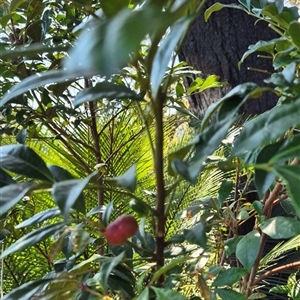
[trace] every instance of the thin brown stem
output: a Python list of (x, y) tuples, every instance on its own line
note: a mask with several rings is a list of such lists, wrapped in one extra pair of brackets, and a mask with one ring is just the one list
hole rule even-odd
[[(91, 116), (91, 123), (90, 128), (94, 144), (94, 152), (96, 160), (96, 164), (99, 164), (103, 162), (102, 160), (102, 156), (100, 146), (100, 137), (98, 133), (97, 125), (96, 114), (97, 107), (96, 102), (89, 102), (89, 108)], [(98, 206), (103, 206), (104, 204), (104, 190), (102, 189), (97, 189)], [(87, 79), (85, 79), (85, 88), (89, 88), (92, 86), (90, 81)], [(99, 176), (97, 180), (97, 182), (101, 187), (103, 184), (103, 177)], [(98, 252), (99, 256), (104, 254), (104, 246), (100, 247)], [(99, 213), (99, 221), (101, 224), (102, 214), (102, 213)], [(100, 237), (102, 234), (102, 232), (100, 232)]]
[[(163, 139), (164, 135), (163, 130), (163, 108), (164, 96), (160, 92), (155, 102), (156, 128), (155, 154), (155, 163), (156, 185), (156, 210), (157, 214), (156, 233), (156, 270), (160, 269), (164, 264), (164, 258), (165, 236), (165, 215), (164, 211), (165, 201), (165, 189), (164, 180), (163, 147)], [(164, 276), (160, 276), (157, 282), (158, 285), (162, 285), (164, 280)]]
[(259, 277), (254, 281), (254, 285), (256, 285), (263, 280), (273, 275), (282, 271), (288, 270), (291, 269), (298, 269), (300, 266), (300, 261), (296, 261), (298, 262), (289, 263), (282, 266), (280, 266), (271, 270), (266, 272)]

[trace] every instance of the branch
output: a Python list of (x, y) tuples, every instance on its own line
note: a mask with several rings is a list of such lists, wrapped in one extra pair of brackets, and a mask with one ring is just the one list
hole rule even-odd
[[(165, 215), (164, 211), (165, 201), (164, 171), (163, 152), (163, 142), (164, 138), (163, 127), (163, 111), (164, 95), (160, 92), (154, 104), (155, 105), (156, 125), (156, 135), (155, 146), (156, 146), (154, 159), (155, 161), (156, 188), (156, 210), (157, 214), (156, 233), (156, 270), (160, 269), (164, 264), (164, 257), (165, 235)], [(158, 285), (162, 285), (164, 280), (164, 276), (163, 275), (158, 278), (157, 283)]]
[(283, 265), (283, 266), (278, 267), (266, 272), (259, 277), (254, 281), (254, 285), (256, 285), (263, 280), (273, 275), (282, 271), (284, 271), (290, 269), (298, 269), (300, 266), (300, 261), (296, 261), (298, 262), (295, 262)]

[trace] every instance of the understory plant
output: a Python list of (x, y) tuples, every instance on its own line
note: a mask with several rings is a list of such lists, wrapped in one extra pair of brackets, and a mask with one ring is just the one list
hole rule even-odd
[[(11, 31), (3, 44), (5, 50), (0, 55), (5, 94), (1, 99), (0, 198), (1, 211), (0, 236), (3, 247), (1, 257), (6, 278), (1, 282), (3, 299), (195, 299), (270, 299), (271, 294), (299, 300), (299, 277), (300, 215), (300, 138), (298, 134), (300, 123), (300, 26), (297, 7), (285, 8), (282, 2), (244, 1), (234, 5), (216, 3), (205, 12), (205, 18), (223, 8), (240, 9), (269, 24), (279, 34), (279, 38), (250, 45), (241, 62), (252, 52), (262, 52), (272, 59), (275, 72), (266, 80), (268, 88), (246, 83), (238, 86), (208, 109), (201, 121), (189, 113), (184, 99), (189, 93), (219, 86), (215, 76), (194, 81), (193, 90), (184, 88), (182, 77), (202, 74), (177, 61), (176, 54), (189, 27), (201, 11), (204, 2), (186, 1), (73, 1), (72, 5), (34, 0), (30, 2), (14, 1), (3, 5), (2, 26)], [(240, 106), (265, 92), (275, 93), (280, 98), (275, 108), (242, 122), (237, 114)], [(13, 135), (19, 144), (11, 143)], [(283, 277), (273, 277), (278, 273), (284, 273)], [(278, 206), (283, 214), (275, 213)]]

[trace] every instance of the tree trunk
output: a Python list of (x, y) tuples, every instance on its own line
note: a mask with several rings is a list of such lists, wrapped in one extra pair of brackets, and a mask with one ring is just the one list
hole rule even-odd
[[(203, 16), (205, 10), (213, 4), (217, 0), (208, 0), (201, 15), (197, 19), (188, 31), (179, 54), (179, 59), (186, 62), (197, 70), (202, 71), (204, 77), (214, 74), (220, 76), (220, 81), (229, 83), (221, 88), (210, 89), (194, 95), (189, 98), (190, 110), (199, 117), (202, 117), (208, 106), (212, 103), (217, 101), (237, 85), (246, 82), (254, 82), (260, 85), (264, 85), (263, 80), (269, 77), (270, 74), (261, 72), (248, 70), (249, 67), (272, 72), (272, 60), (268, 58), (257, 58), (257, 53), (253, 54), (245, 60), (239, 71), (238, 67), (238, 63), (250, 44), (254, 44), (260, 40), (269, 40), (278, 37), (275, 32), (268, 28), (267, 22), (260, 21), (256, 24), (257, 19), (250, 16), (244, 12), (237, 9), (228, 8), (224, 8), (220, 11), (213, 13), (206, 23)], [(240, 112), (247, 116), (261, 113), (273, 107), (277, 101), (276, 97), (271, 93), (266, 93), (262, 98), (250, 100), (243, 106)], [(227, 4), (234, 2), (234, 0), (221, 0), (220, 2)], [(188, 86), (192, 82), (191, 78), (186, 78), (186, 83)]]

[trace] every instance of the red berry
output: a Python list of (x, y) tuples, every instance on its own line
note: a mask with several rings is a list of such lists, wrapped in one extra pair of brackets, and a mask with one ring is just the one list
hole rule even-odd
[(138, 228), (138, 224), (135, 218), (129, 215), (122, 215), (118, 217), (118, 218), (108, 225), (105, 231), (105, 236), (109, 244), (110, 244), (115, 246), (123, 244), (127, 239), (135, 234)]

